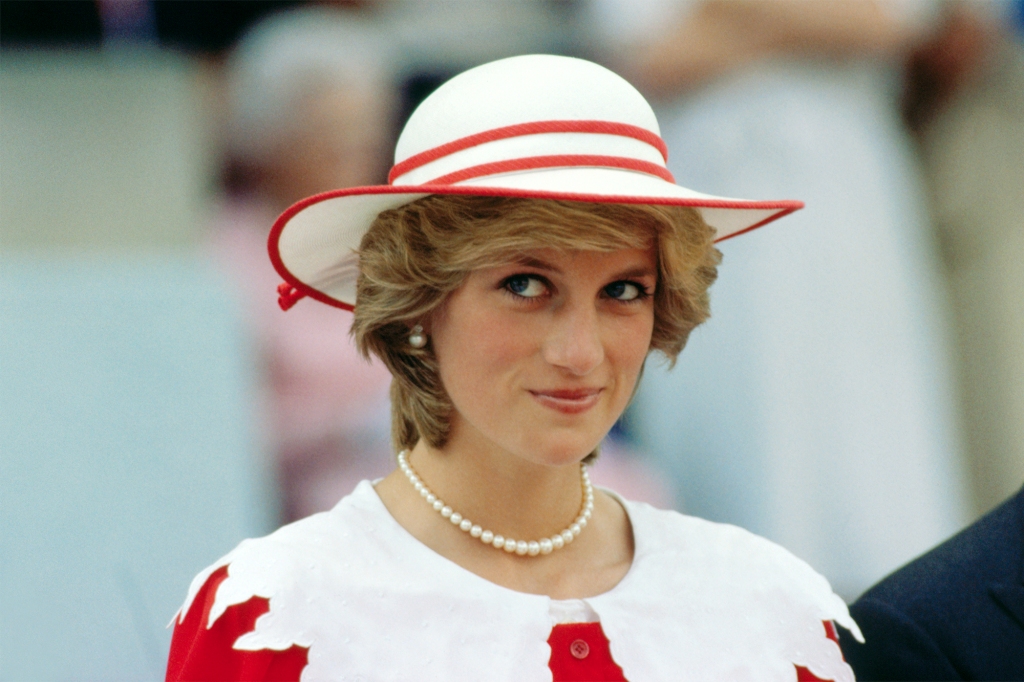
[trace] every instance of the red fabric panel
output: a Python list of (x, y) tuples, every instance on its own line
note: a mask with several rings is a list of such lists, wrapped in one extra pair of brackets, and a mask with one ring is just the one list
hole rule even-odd
[[(795, 666), (797, 673), (797, 682), (832, 682), (827, 680), (822, 680), (818, 678), (808, 669), (800, 666)], [(838, 645), (838, 634), (832, 621), (823, 621), (825, 632), (827, 637), (832, 640)]]
[(300, 674), (307, 662), (308, 649), (296, 645), (283, 651), (264, 650), (256, 651), (242, 651), (231, 648), (237, 637), (254, 630), (256, 618), (269, 611), (269, 601), (256, 596), (245, 603), (229, 607), (209, 630), (205, 626), (214, 603), (217, 588), (229, 574), (226, 566), (213, 573), (198, 593), (184, 621), (175, 624), (166, 674), (167, 682), (257, 681), (266, 682), (298, 682)]
[[(609, 642), (598, 622), (554, 625), (548, 640), (552, 653), (548, 664), (553, 674), (553, 682), (627, 682), (622, 670), (614, 661), (610, 653)], [(575, 646), (576, 655), (573, 654), (574, 645), (578, 640), (586, 644)]]
[(800, 666), (795, 666), (797, 674), (797, 682), (832, 682), (830, 681), (824, 681), (817, 677), (807, 668)]

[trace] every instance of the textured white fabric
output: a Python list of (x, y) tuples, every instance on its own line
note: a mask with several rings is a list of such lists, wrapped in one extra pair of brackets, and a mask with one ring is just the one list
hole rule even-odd
[[(208, 628), (230, 607), (257, 596), (269, 599), (269, 611), (256, 621), (255, 630), (240, 637), (233, 646), (238, 650), (284, 649), (296, 644), (310, 648), (302, 680), (550, 680), (548, 635), (560, 606), (547, 597), (520, 593), (495, 585), (445, 559), (414, 539), (391, 517), (369, 482), (364, 481), (332, 510), (291, 524), (264, 538), (246, 541), (195, 578), (178, 618), (183, 619), (202, 585), (217, 568), (228, 565), (228, 577), (218, 588)], [(636, 550), (631, 570), (613, 590), (583, 601), (600, 619), (614, 658), (632, 682), (648, 680), (794, 680), (794, 665), (806, 666), (820, 678), (842, 682), (854, 679), (836, 644), (825, 637), (822, 621), (831, 619), (860, 635), (843, 602), (831, 592), (826, 580), (782, 548), (738, 528), (712, 523), (635, 503), (623, 502), (633, 527)]]
[(600, 621), (600, 617), (584, 599), (571, 599), (569, 600), (551, 600), (549, 604), (549, 613), (551, 617), (552, 625), (563, 624), (590, 623)]

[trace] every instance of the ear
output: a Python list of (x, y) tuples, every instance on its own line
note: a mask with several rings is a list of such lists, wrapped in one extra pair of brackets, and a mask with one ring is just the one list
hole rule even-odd
[(443, 325), (448, 311), (448, 297), (435, 307), (428, 313), (419, 318), (414, 324), (420, 324), (423, 328), (425, 333), (432, 337), (438, 325)]
[(431, 331), (430, 317), (407, 321), (406, 326), (408, 333), (412, 333), (416, 327), (420, 327), (425, 334), (429, 335)]

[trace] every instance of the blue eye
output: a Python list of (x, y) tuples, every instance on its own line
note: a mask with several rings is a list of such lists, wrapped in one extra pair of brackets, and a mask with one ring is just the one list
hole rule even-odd
[(509, 278), (505, 281), (505, 288), (512, 293), (518, 296), (526, 298), (535, 298), (544, 294), (546, 290), (546, 286), (539, 278), (527, 275), (516, 275)]
[(640, 298), (646, 294), (640, 286), (634, 283), (626, 281), (619, 281), (606, 286), (604, 290), (606, 295), (614, 299), (621, 301), (632, 301)]

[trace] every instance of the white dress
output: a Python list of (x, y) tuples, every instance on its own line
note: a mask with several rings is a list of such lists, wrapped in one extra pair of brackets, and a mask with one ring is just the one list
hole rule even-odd
[(820, 679), (853, 680), (852, 670), (844, 663), (838, 645), (826, 636), (822, 621), (834, 621), (860, 635), (842, 600), (832, 593), (826, 580), (782, 548), (740, 529), (654, 509), (645, 504), (624, 502), (635, 536), (635, 557), (627, 576), (611, 591), (592, 598), (562, 602), (497, 586), (445, 559), (414, 539), (391, 517), (370, 483), (364, 481), (332, 510), (293, 523), (264, 538), (246, 541), (195, 578), (177, 622), (183, 622), (207, 578), (226, 565), (229, 576), (217, 587), (207, 629), (231, 607), (259, 597), (269, 600), (269, 611), (233, 644), (236, 651), (284, 650), (295, 645), (308, 648), (308, 663), (302, 671), (302, 680), (552, 680), (547, 640), (554, 624), (597, 619), (611, 644), (611, 655), (631, 682), (650, 680), (794, 680), (794, 664), (808, 669)]

